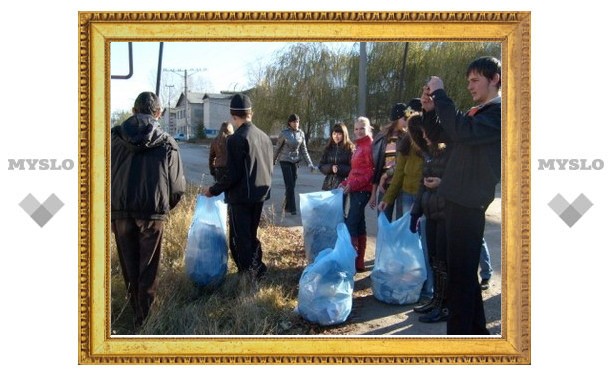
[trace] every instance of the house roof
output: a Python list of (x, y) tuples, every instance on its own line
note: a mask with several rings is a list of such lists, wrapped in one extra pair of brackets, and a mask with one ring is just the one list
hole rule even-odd
[[(203, 103), (203, 99), (204, 93), (198, 92), (188, 92), (187, 97), (189, 103), (192, 104), (201, 104)], [(175, 107), (179, 107), (180, 103), (184, 103), (184, 93), (181, 93), (181, 94), (178, 99)]]
[(220, 93), (206, 93), (203, 98), (203, 100), (208, 99), (229, 99), (233, 96), (231, 95)]
[(196, 92), (188, 92), (187, 94), (187, 98), (190, 103), (203, 103), (203, 98), (205, 94), (204, 93)]
[[(230, 99), (234, 94), (239, 93), (244, 93), (249, 94), (253, 88), (243, 91), (221, 91), (221, 93), (210, 93), (192, 92), (188, 92), (187, 97), (190, 104), (203, 104), (205, 99)], [(184, 100), (184, 93), (181, 93), (175, 107), (179, 107)]]

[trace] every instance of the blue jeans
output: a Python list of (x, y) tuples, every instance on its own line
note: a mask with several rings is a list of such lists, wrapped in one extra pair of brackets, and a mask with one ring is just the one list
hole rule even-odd
[[(390, 223), (392, 221), (392, 217), (394, 210), (396, 201), (391, 202), (393, 203), (388, 204), (388, 205), (384, 211), (384, 212), (386, 216)], [(379, 191), (377, 191), (377, 199), (376, 203), (379, 204), (382, 200), (384, 196), (384, 194)], [(377, 215), (379, 215), (381, 211), (377, 210)]]
[(487, 244), (483, 237), (482, 244), (480, 254), (480, 259), (479, 263), (480, 267), (480, 275), (481, 279), (489, 280), (491, 277), (493, 271), (490, 259), (490, 255)]
[(357, 192), (349, 192), (349, 210), (345, 221), (348, 230), (351, 237), (357, 237), (362, 235), (366, 235), (365, 206), (366, 208), (371, 192), (367, 191), (361, 191)]
[[(415, 196), (407, 192), (401, 191), (396, 199), (391, 203), (387, 207), (384, 212), (390, 222), (394, 221), (393, 220), (392, 216), (395, 208), (395, 220), (399, 219), (405, 214), (410, 212), (413, 204), (415, 200)], [(381, 203), (384, 194), (378, 191), (377, 203)]]
[(396, 219), (401, 218), (405, 214), (409, 214), (415, 201), (416, 197), (409, 193), (401, 191), (395, 201), (396, 215)]

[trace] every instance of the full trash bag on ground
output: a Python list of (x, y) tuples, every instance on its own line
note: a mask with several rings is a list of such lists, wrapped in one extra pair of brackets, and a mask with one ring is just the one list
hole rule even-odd
[(378, 227), (375, 263), (371, 275), (372, 288), (374, 296), (380, 301), (391, 304), (407, 304), (416, 303), (419, 299), (422, 286), (427, 277), (425, 262), (418, 235), (409, 231), (410, 213), (406, 214), (394, 222), (390, 223), (382, 211), (378, 218)]
[(334, 248), (337, 237), (337, 228), (338, 224), (344, 223), (343, 196), (343, 191), (339, 189), (335, 189), (330, 191), (322, 191), (299, 194), (301, 215), (303, 229), (305, 250), (308, 263), (312, 263), (320, 252), (326, 249)]
[(330, 325), (343, 323), (348, 317), (352, 309), (352, 298), (354, 283), (356, 253), (350, 241), (350, 237), (346, 224), (342, 223), (336, 226), (337, 238), (334, 249), (328, 248), (320, 252), (314, 261), (304, 269), (299, 282), (298, 303), (298, 312), (306, 320), (322, 325)]
[(209, 198), (202, 195), (197, 196), (193, 219), (188, 232), (187, 244), (184, 259), (186, 272), (189, 277), (196, 285), (201, 287), (217, 285), (223, 280), (227, 272), (228, 248), (226, 231), (227, 213), (227, 206), (224, 202), (224, 197), (223, 193), (218, 196)]

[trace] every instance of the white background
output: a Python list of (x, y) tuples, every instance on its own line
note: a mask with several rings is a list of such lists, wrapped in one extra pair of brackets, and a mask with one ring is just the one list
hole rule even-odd
[[(604, 130), (611, 126), (608, 93), (611, 84), (607, 55), (609, 47), (610, 19), (601, 1), (586, 0), (566, 6), (560, 1), (535, 6), (533, 1), (514, 1), (502, 6), (480, 1), (387, 2), (311, 0), (299, 6), (264, 0), (253, 2), (214, 2), (209, 6), (203, 1), (97, 1), (46, 2), (21, 0), (4, 6), (0, 33), (2, 53), (0, 58), (3, 140), (1, 152), (5, 168), (1, 169), (3, 223), (0, 271), (0, 341), (3, 346), (0, 358), (3, 373), (13, 371), (21, 376), (56, 372), (65, 377), (146, 374), (161, 376), (172, 374), (226, 375), (229, 369), (236, 373), (308, 376), (322, 372), (337, 374), (391, 374), (406, 376), (433, 372), (465, 375), (534, 377), (549, 373), (566, 373), (570, 376), (604, 368), (608, 354), (600, 344), (606, 345), (611, 335), (608, 324), (610, 245), (607, 237), (610, 202), (604, 190), (612, 161)], [(176, 366), (81, 366), (77, 365), (78, 337), (77, 225), (78, 217), (78, 177), (76, 168), (71, 171), (8, 171), (8, 159), (27, 158), (71, 159), (78, 165), (78, 11), (163, 10), (205, 10), (427, 10), (498, 10), (531, 11), (532, 155), (531, 215), (532, 229), (531, 366), (448, 366), (332, 367)], [(66, 204), (45, 227), (39, 228), (17, 204), (30, 192), (41, 201), (54, 192)], [(571, 201), (582, 192), (595, 204), (584, 217), (570, 229), (546, 205), (558, 192)], [(606, 165), (602, 171), (537, 171), (537, 160), (552, 158), (602, 159)]]

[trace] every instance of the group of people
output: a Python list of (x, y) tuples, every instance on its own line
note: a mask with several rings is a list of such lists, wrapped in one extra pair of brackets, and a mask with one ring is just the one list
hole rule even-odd
[[(389, 123), (374, 137), (369, 119), (361, 115), (354, 123), (352, 142), (345, 123), (336, 123), (317, 167), (325, 175), (322, 190), (341, 188), (345, 194), (346, 213), (345, 221), (357, 254), (355, 263), (357, 272), (365, 272), (366, 232), (365, 211), (368, 206), (386, 215), (389, 220), (410, 214), (410, 232), (420, 233), (427, 264), (428, 278), (421, 293), (421, 302), (413, 310), (422, 314), (418, 319), (425, 322), (446, 321), (448, 335), (488, 335), (481, 291), (488, 287), (490, 264), (484, 239), (485, 211), (495, 197), (495, 188), (501, 177), (501, 64), (495, 57), (481, 57), (467, 67), (468, 89), (476, 105), (465, 114), (457, 110), (439, 77), (430, 77), (419, 98), (392, 106)], [(157, 120), (161, 114), (161, 103), (155, 94), (145, 91), (136, 100), (132, 117), (111, 131), (111, 220), (125, 281), (138, 325), (145, 319), (155, 295), (155, 281), (161, 248), (164, 221), (169, 211), (180, 201), (186, 187), (177, 143), (158, 126)], [(297, 114), (290, 114), (286, 129), (279, 134), (275, 151), (269, 136), (252, 123), (252, 103), (247, 95), (235, 94), (230, 101), (231, 122), (224, 124), (218, 138), (211, 145), (209, 167), (216, 180), (213, 185), (202, 189), (202, 194), (210, 197), (224, 193), (228, 208), (230, 253), (240, 273), (247, 273), (259, 280), (267, 271), (257, 233), (264, 202), (270, 197), (273, 165), (279, 161), (285, 184), (284, 212), (296, 214), (295, 188), (298, 164), (302, 159), (314, 170)], [(479, 264), (483, 280), (478, 280)]]

